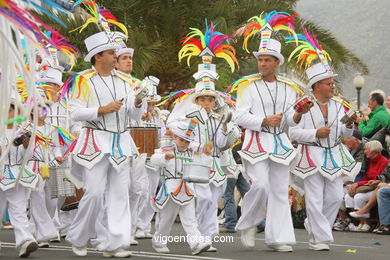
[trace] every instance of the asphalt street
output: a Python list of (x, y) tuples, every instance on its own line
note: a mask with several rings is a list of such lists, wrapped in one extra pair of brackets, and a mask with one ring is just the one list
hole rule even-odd
[[(382, 235), (378, 235), (370, 233), (334, 232), (335, 241), (331, 246), (331, 251), (327, 252), (316, 252), (308, 250), (307, 235), (306, 231), (301, 229), (295, 229), (297, 243), (294, 247), (294, 252), (288, 253), (279, 253), (268, 250), (264, 242), (264, 233), (256, 234), (256, 247), (252, 250), (247, 250), (241, 245), (239, 233), (227, 234), (222, 234), (220, 240), (231, 241), (213, 244), (219, 251), (215, 253), (203, 253), (199, 256), (191, 256), (189, 246), (185, 243), (167, 243), (171, 253), (167, 254), (162, 254), (156, 253), (152, 247), (150, 239), (139, 240), (139, 245), (130, 248), (133, 253), (131, 259), (168, 259), (175, 260), (180, 259), (209, 260), (252, 259), (265, 259), (269, 260), (286, 259), (292, 260), (313, 259), (319, 260), (328, 259), (341, 260), (345, 259), (352, 260), (365, 260), (370, 259), (375, 260), (390, 259), (390, 236)], [(52, 243), (50, 248), (44, 249), (39, 249), (30, 256), (31, 259), (56, 259), (60, 260), (71, 259), (103, 259), (102, 254), (93, 249), (89, 249), (87, 257), (82, 258), (77, 256), (72, 253), (70, 245), (63, 241), (60, 243)], [(0, 230), (0, 237), (2, 244), (1, 255), (0, 259), (18, 259), (18, 253), (14, 246), (14, 238), (12, 230)], [(185, 235), (181, 225), (176, 223), (173, 228), (172, 235)], [(226, 238), (226, 236), (232, 236), (232, 238)]]

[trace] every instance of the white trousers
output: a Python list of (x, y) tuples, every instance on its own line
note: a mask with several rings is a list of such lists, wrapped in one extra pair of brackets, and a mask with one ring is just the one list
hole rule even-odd
[(332, 182), (318, 173), (304, 178), (305, 202), (307, 215), (310, 227), (309, 241), (312, 243), (328, 243), (333, 242), (332, 228), (344, 196), (343, 187), (343, 178), (338, 178)]
[(147, 185), (144, 182), (146, 178), (146, 170), (144, 166), (140, 167), (135, 167), (133, 161), (133, 166), (131, 170), (130, 177), (130, 183), (129, 198), (130, 202), (131, 220), (131, 236), (133, 239), (137, 226), (137, 222), (142, 205), (141, 203), (146, 201), (146, 196), (147, 192), (146, 189)]
[(151, 232), (151, 222), (156, 211), (152, 208), (151, 204), (156, 194), (157, 188), (159, 183), (160, 177), (159, 171), (155, 171), (146, 167), (145, 168), (147, 179), (146, 178), (147, 187), (146, 185), (147, 195), (141, 201), (141, 210), (140, 210), (137, 222), (137, 228), (138, 228), (145, 231), (146, 232)]
[(345, 204), (346, 208), (352, 208), (356, 210), (358, 210), (364, 207), (367, 203), (370, 198), (373, 191), (369, 191), (371, 192), (362, 193), (358, 193), (353, 197), (352, 197), (348, 194), (345, 195)]
[(178, 205), (170, 199), (163, 208), (157, 213), (159, 221), (156, 225), (156, 231), (154, 234), (152, 241), (156, 246), (160, 247), (167, 244), (167, 237), (170, 234), (172, 226), (173, 225), (177, 215), (179, 214), (181, 223), (188, 237), (187, 241), (191, 249), (195, 247), (200, 240), (201, 234), (199, 230), (195, 214), (195, 200), (188, 204), (183, 206)]
[(246, 172), (251, 181), (250, 189), (243, 198), (241, 209), (242, 214), (236, 226), (236, 230), (243, 230), (257, 226), (266, 217), (265, 238), (265, 243), (270, 245), (275, 244), (296, 244), (288, 196), (289, 174), (289, 166), (276, 163), (267, 159), (253, 165), (245, 161)]
[[(104, 215), (99, 213), (106, 208), (107, 219), (106, 224), (107, 231), (106, 235), (107, 239), (106, 244), (100, 248), (105, 251), (113, 251), (122, 248), (128, 248), (130, 245), (130, 238), (131, 220), (129, 204), (129, 167), (124, 166), (120, 172), (114, 169), (108, 159), (107, 153), (95, 166), (90, 169), (83, 167), (83, 171), (85, 187), (85, 193), (79, 204), (78, 210), (74, 220), (68, 232), (66, 240), (76, 247), (83, 247), (87, 245), (89, 239), (96, 237), (96, 225), (98, 216)], [(104, 203), (104, 198), (107, 201)]]
[(45, 242), (51, 239), (58, 237), (58, 231), (54, 223), (52, 218), (49, 214), (46, 205), (46, 192), (44, 187), (46, 183), (41, 179), (39, 179), (37, 188), (31, 191), (30, 200), (30, 210), (31, 220), (35, 227), (35, 234), (37, 242)]
[(202, 235), (206, 237), (213, 237), (219, 233), (217, 214), (218, 208), (218, 199), (222, 194), (223, 185), (219, 187), (214, 186), (216, 185), (210, 184), (194, 183), (194, 189), (196, 197), (196, 215), (198, 223), (199, 229)]
[(7, 205), (8, 205), (9, 217), (14, 229), (14, 233), (15, 237), (16, 247), (20, 246), (26, 241), (32, 240), (35, 241), (34, 237), (30, 231), (29, 224), (26, 211), (27, 207), (27, 203), (28, 189), (20, 185), (19, 185), (17, 189), (13, 188), (6, 191), (0, 191), (0, 216), (4, 216)]

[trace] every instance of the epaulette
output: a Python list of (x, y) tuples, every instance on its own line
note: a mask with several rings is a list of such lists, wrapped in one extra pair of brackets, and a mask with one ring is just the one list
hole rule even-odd
[(278, 81), (282, 82), (286, 84), (291, 87), (298, 92), (301, 97), (304, 93), (304, 92), (299, 86), (299, 84), (288, 78), (281, 75), (277, 75), (276, 77)]
[(130, 74), (124, 73), (120, 71), (116, 70), (115, 73), (116, 76), (129, 83), (130, 84), (134, 83), (133, 82), (132, 76)]
[(352, 105), (345, 99), (339, 96), (335, 96), (331, 98), (333, 100), (343, 105), (343, 107), (347, 109), (347, 110), (352, 109)]
[(245, 76), (233, 82), (228, 88), (226, 92), (230, 94), (236, 91), (241, 91), (248, 86), (253, 82), (259, 80), (261, 80), (262, 76), (258, 73), (254, 74), (253, 74)]

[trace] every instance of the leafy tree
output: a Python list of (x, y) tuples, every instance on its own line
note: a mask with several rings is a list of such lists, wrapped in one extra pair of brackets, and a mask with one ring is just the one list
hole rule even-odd
[[(142, 78), (147, 75), (154, 75), (160, 79), (159, 91), (163, 94), (176, 90), (194, 86), (193, 74), (197, 69), (197, 65), (201, 60), (192, 59), (191, 68), (187, 67), (186, 62), (178, 63), (177, 54), (181, 47), (180, 40), (189, 32), (189, 28), (193, 27), (205, 30), (205, 18), (218, 24), (217, 29), (230, 36), (251, 17), (259, 14), (263, 11), (268, 12), (274, 10), (285, 11), (293, 15), (297, 0), (199, 0), (195, 1), (181, 0), (98, 0), (99, 5), (108, 9), (129, 29), (129, 38), (126, 44), (135, 49), (133, 74), (138, 78)], [(330, 32), (311, 22), (298, 18), (297, 24), (301, 23), (314, 34), (317, 34), (318, 38), (323, 46), (331, 55), (334, 68), (338, 71), (344, 71), (348, 68), (353, 68), (368, 74), (368, 68), (360, 59), (338, 41)], [(237, 51), (236, 55), (240, 63), (240, 70), (231, 73), (224, 61), (215, 59), (212, 62), (217, 64), (217, 71), (220, 75), (220, 79), (217, 83), (217, 88), (224, 90), (227, 85), (244, 75), (257, 72), (256, 62), (251, 53), (245, 52), (242, 48), (242, 39), (237, 39), (237, 43), (233, 45)], [(97, 27), (91, 25), (81, 33), (63, 30), (62, 33), (68, 36), (72, 43), (80, 49), (85, 56), (86, 52), (83, 41), (88, 36), (97, 31)], [(75, 28), (81, 25), (83, 21), (80, 16), (80, 9), (74, 20), (63, 19), (69, 28)], [(282, 66), (281, 71), (288, 71), (300, 75), (298, 67), (293, 61)], [(249, 45), (249, 50), (258, 50), (259, 40), (252, 40)], [(282, 47), (282, 52), (286, 58), (294, 46), (290, 45)], [(80, 60), (75, 70), (89, 66)], [(300, 27), (298, 24), (295, 30), (300, 31)]]

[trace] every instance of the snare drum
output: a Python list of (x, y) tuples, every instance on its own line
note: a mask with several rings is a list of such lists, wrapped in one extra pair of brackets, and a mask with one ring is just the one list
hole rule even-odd
[(222, 148), (219, 150), (224, 151), (228, 149), (234, 145), (235, 143), (241, 139), (241, 130), (238, 126), (233, 123), (230, 123), (226, 126), (228, 126), (228, 130), (227, 139), (226, 145)]
[(135, 127), (130, 129), (130, 133), (138, 149), (139, 146), (139, 152), (142, 153), (147, 153), (147, 156), (150, 157), (154, 154), (154, 150), (158, 148), (158, 140), (159, 142), (158, 133), (158, 128), (151, 128)]
[(188, 163), (190, 164), (184, 164), (183, 176), (183, 180), (184, 180), (188, 182), (201, 183), (209, 183), (210, 169), (210, 167), (203, 165), (192, 163)]
[(70, 171), (70, 167), (50, 167), (49, 169), (50, 173), (49, 182), (51, 198), (57, 198), (61, 197), (74, 196), (75, 194), (75, 187), (66, 176), (66, 171)]
[(78, 207), (78, 205), (84, 194), (84, 191), (81, 187), (81, 189), (76, 189), (75, 194), (76, 195), (66, 197), (66, 198), (62, 207), (61, 206), (61, 210), (66, 211), (68, 211), (79, 208)]

